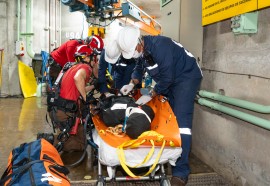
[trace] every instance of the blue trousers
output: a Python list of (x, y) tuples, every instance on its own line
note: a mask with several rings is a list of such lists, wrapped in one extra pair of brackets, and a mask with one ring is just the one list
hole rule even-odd
[(199, 88), (201, 82), (201, 78), (196, 79), (184, 79), (176, 83), (170, 87), (169, 94), (168, 96), (170, 105), (177, 119), (178, 125), (180, 129), (180, 135), (182, 143), (182, 153), (181, 157), (176, 160), (176, 166), (172, 166), (172, 175), (180, 177), (186, 179), (190, 173), (189, 158), (189, 154), (191, 149), (192, 135), (191, 136), (192, 123), (194, 107), (194, 99)]

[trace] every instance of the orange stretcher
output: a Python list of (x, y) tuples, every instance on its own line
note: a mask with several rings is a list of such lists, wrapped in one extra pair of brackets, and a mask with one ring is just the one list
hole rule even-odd
[[(160, 96), (156, 96), (155, 98), (151, 100), (148, 104), (153, 110), (155, 114), (154, 120), (152, 121), (151, 126), (151, 130), (155, 131), (164, 136), (164, 140), (166, 140), (166, 142), (165, 146), (179, 147), (181, 146), (180, 133), (176, 118), (168, 102), (164, 97)], [(103, 122), (98, 115), (95, 115), (92, 119), (97, 131), (99, 135), (105, 142), (111, 146), (116, 148), (120, 145), (126, 141), (131, 140), (126, 134), (124, 137), (119, 137), (112, 134), (108, 132), (106, 132), (107, 127)], [(155, 146), (161, 146), (162, 144), (161, 142), (157, 142), (156, 141)], [(145, 137), (141, 139), (152, 139), (152, 137)], [(149, 145), (150, 146), (152, 144), (146, 142), (144, 145)]]
[[(126, 135), (122, 137), (117, 136), (107, 131), (107, 127), (98, 115), (94, 115), (92, 118), (95, 129), (93, 135), (94, 142), (98, 145), (98, 176), (97, 185), (105, 185), (105, 182), (113, 180), (113, 181), (150, 180), (160, 181), (160, 185), (168, 185), (169, 181), (165, 173), (164, 164), (169, 163), (174, 166), (176, 161), (181, 155), (182, 151), (179, 127), (175, 116), (166, 98), (162, 96), (157, 96), (148, 103), (155, 113), (155, 117), (151, 124), (151, 130), (163, 137), (161, 141), (157, 136), (150, 136), (146, 135), (140, 138), (136, 139), (136, 143), (141, 140), (143, 142), (136, 146), (136, 145), (130, 148), (123, 148), (123, 144), (125, 144), (134, 141)], [(133, 174), (129, 168), (134, 168), (149, 167), (149, 171), (142, 176)], [(116, 177), (116, 166), (121, 165), (129, 176), (120, 177)], [(108, 177), (102, 176), (102, 165), (107, 166)], [(121, 151), (119, 154), (119, 147), (122, 147)], [(122, 153), (122, 157), (118, 155)], [(155, 174), (159, 172), (159, 176)]]

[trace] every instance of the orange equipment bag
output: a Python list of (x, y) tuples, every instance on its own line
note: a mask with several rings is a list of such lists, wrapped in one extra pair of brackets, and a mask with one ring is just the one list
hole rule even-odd
[[(146, 135), (142, 136), (135, 141), (141, 144), (140, 146), (152, 146), (152, 140), (155, 146), (163, 146), (163, 143), (165, 143), (165, 146), (174, 147), (180, 147), (181, 145), (180, 133), (177, 121), (175, 116), (168, 102), (165, 97), (161, 96), (156, 96), (147, 104), (152, 108), (155, 114), (155, 117), (151, 124), (151, 130), (163, 136), (162, 140), (159, 139), (159, 136), (151, 135)], [(105, 125), (99, 115), (94, 115), (92, 119), (96, 129), (99, 135), (102, 139), (104, 141), (111, 146), (116, 148), (128, 141), (133, 140), (126, 135), (120, 137), (118, 136), (106, 131), (108, 127)]]
[(47, 186), (51, 185), (56, 186), (70, 186), (70, 182), (66, 176), (69, 172), (67, 168), (63, 166), (63, 163), (60, 156), (58, 152), (53, 145), (44, 139), (40, 139), (35, 141), (28, 143), (21, 144), (20, 146), (13, 149), (9, 156), (7, 168), (3, 174), (0, 181), (0, 185), (8, 186), (9, 185), (15, 186), (28, 185), (40, 185)]

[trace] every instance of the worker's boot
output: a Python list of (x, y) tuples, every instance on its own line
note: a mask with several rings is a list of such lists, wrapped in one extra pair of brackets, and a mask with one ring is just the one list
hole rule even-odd
[(52, 144), (54, 143), (54, 137), (53, 133), (38, 133), (37, 135), (37, 139), (41, 139), (42, 138), (46, 140)]
[(187, 179), (183, 179), (179, 177), (173, 176), (172, 177), (170, 181), (171, 186), (185, 186), (187, 183)]

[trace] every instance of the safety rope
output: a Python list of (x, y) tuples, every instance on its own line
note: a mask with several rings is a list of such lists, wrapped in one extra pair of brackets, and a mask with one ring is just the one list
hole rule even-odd
[(116, 136), (120, 137), (124, 137), (126, 134), (122, 132), (122, 129), (123, 125), (121, 124), (119, 124), (114, 127), (108, 127), (106, 130), (106, 132), (108, 132)]

